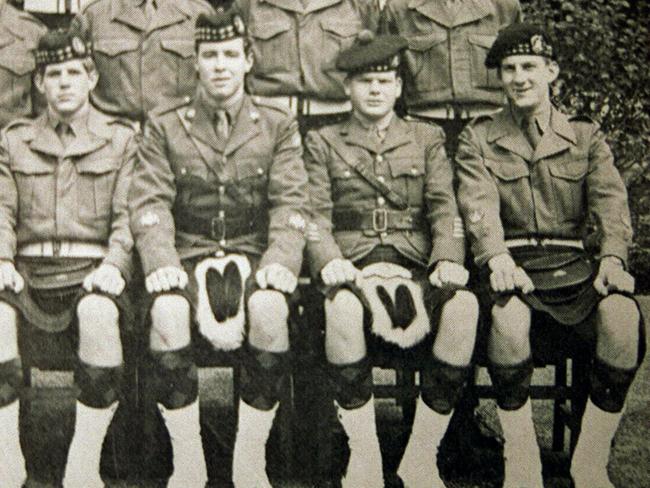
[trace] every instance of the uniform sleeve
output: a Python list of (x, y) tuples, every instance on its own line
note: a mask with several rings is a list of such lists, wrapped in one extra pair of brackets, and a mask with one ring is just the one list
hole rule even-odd
[(268, 190), (269, 210), (269, 244), (261, 259), (260, 267), (275, 263), (281, 264), (293, 272), (295, 276), (299, 276), (305, 240), (304, 234), (308, 203), (307, 188), (307, 177), (302, 157), (302, 146), (297, 123), (293, 118), (287, 117), (279, 123), (272, 165), (270, 169)]
[(128, 200), (130, 223), (136, 247), (140, 256), (145, 276), (162, 267), (171, 266), (181, 267), (180, 259), (175, 246), (175, 226), (171, 210), (176, 196), (175, 178), (166, 155), (166, 137), (160, 124), (150, 119), (145, 126), (143, 138), (138, 149)]
[(427, 126), (427, 136), (425, 140), (430, 141), (425, 154), (426, 161), (425, 188), (425, 201), (426, 217), (430, 227), (432, 239), (432, 248), (429, 260), (429, 267), (441, 260), (453, 261), (463, 265), (465, 256), (465, 242), (460, 223), (460, 217), (454, 191), (453, 176), (453, 170), (444, 148), (444, 135), (441, 129), (437, 131), (431, 131), (431, 127)]
[(131, 182), (136, 155), (137, 147), (134, 133), (128, 139), (122, 159), (122, 164), (118, 174), (112, 201), (112, 214), (111, 231), (108, 244), (108, 253), (104, 260), (105, 263), (114, 265), (120, 270), (125, 280), (129, 281), (132, 275), (132, 267), (133, 239), (129, 223), (128, 206), (127, 202), (129, 186)]
[(627, 263), (629, 246), (631, 245), (633, 233), (625, 185), (618, 171), (614, 165), (614, 158), (602, 132), (596, 128), (592, 134), (589, 152), (589, 166), (587, 178), (587, 202), (590, 215), (594, 218), (599, 232), (600, 240), (600, 256), (612, 255), (620, 258), (623, 262)]
[(458, 202), (470, 240), (475, 262), (480, 266), (484, 265), (494, 256), (508, 252), (505, 242), (503, 226), (500, 217), (500, 202), (498, 189), (496, 183), (486, 167), (480, 146), (478, 142), (475, 130), (472, 126), (467, 126), (459, 137), (459, 145), (456, 157), (456, 168), (458, 179)]
[(358, 6), (363, 24), (365, 28), (373, 32), (377, 32), (380, 16), (380, 0), (357, 0)]
[(9, 150), (8, 139), (4, 131), (0, 137), (0, 260), (6, 260), (13, 261), (16, 253), (16, 247), (17, 243), (15, 231), (18, 198), (16, 184), (10, 169), (9, 158)]
[(333, 259), (342, 258), (342, 253), (333, 236), (332, 216), (333, 204), (331, 197), (331, 182), (328, 169), (329, 150), (326, 144), (317, 132), (308, 132), (305, 144), (305, 164), (309, 179), (310, 217), (312, 224), (317, 230), (317, 235), (313, 239), (309, 239), (307, 243), (307, 253), (312, 274), (317, 276), (324, 266)]

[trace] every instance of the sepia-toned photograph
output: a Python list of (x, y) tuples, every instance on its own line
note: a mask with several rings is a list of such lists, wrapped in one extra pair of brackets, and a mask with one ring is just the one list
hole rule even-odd
[(646, 358), (650, 311), (650, 2), (619, 0), (0, 0), (0, 488), (650, 488), (650, 365)]

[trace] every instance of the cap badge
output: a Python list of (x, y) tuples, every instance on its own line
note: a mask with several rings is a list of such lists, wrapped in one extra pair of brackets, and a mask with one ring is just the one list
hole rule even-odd
[(538, 34), (531, 36), (530, 42), (532, 51), (535, 55), (539, 55), (543, 53), (544, 49), (544, 40), (542, 36)]
[(86, 48), (85, 44), (82, 40), (82, 39), (76, 36), (74, 37), (73, 37), (71, 41), (71, 45), (73, 50), (76, 55), (81, 56), (86, 54)]

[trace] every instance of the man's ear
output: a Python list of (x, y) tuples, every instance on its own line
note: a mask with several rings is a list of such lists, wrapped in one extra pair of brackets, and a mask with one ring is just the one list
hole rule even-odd
[(350, 76), (346, 76), (343, 81), (343, 86), (345, 95), (349, 98), (351, 94), (350, 83), (351, 85), (351, 78)]
[(98, 82), (99, 78), (99, 74), (97, 70), (93, 69), (88, 73), (90, 86), (90, 91), (94, 90)]
[(402, 78), (398, 75), (396, 75), (396, 80), (397, 86), (396, 93), (397, 91), (396, 98), (399, 98), (402, 94), (403, 87), (403, 83)]
[(549, 83), (553, 83), (558, 77), (560, 73), (560, 68), (557, 62), (553, 60), (549, 60), (548, 64), (549, 76)]
[(41, 69), (37, 69), (37, 70), (34, 75), (34, 84), (40, 94), (44, 94), (45, 90), (43, 80), (43, 74), (44, 74)]

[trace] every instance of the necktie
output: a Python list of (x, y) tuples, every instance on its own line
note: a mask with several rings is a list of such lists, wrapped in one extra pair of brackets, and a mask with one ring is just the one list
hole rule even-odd
[(156, 9), (155, 0), (144, 0), (144, 10), (147, 21), (150, 23), (156, 11)]
[(229, 135), (230, 128), (227, 114), (225, 110), (217, 110), (215, 116), (215, 123), (216, 131), (217, 135), (223, 139), (227, 139)]
[(61, 122), (56, 126), (56, 132), (64, 148), (67, 148), (72, 141), (74, 137), (72, 130), (69, 124)]
[(539, 129), (538, 124), (535, 119), (531, 120), (525, 119), (522, 124), (522, 128), (527, 139), (534, 150), (539, 143), (541, 139), (542, 135)]

